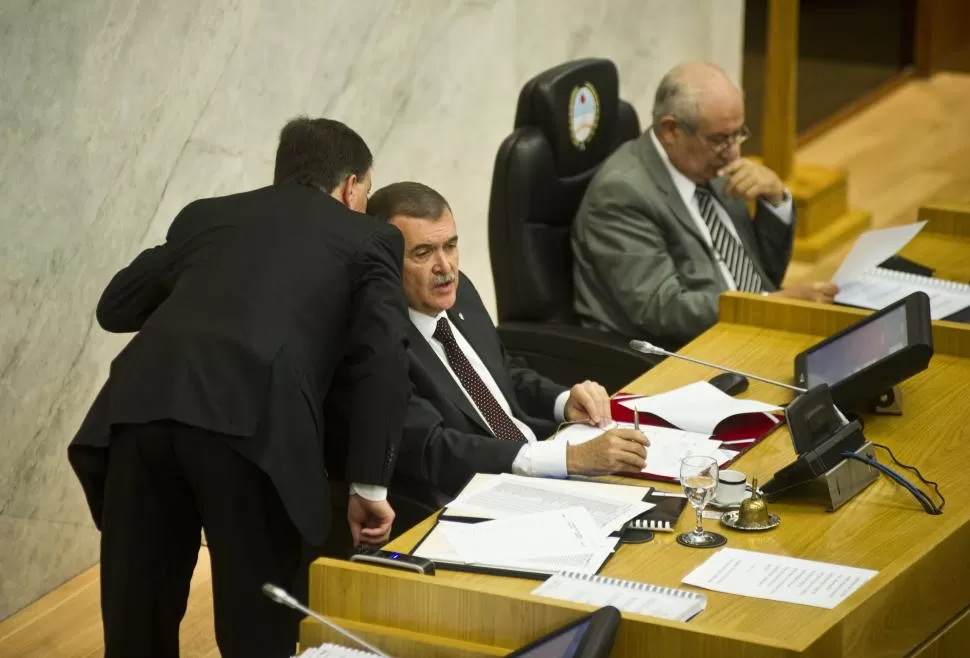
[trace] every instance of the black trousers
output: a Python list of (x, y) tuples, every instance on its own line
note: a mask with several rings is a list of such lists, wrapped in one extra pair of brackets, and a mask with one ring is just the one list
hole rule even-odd
[(179, 656), (179, 626), (186, 609), (190, 580), (199, 554), (201, 527), (205, 529), (211, 562), (215, 633), (221, 655), (227, 658), (293, 656), (301, 615), (270, 601), (260, 591), (265, 582), (277, 583), (305, 603), (308, 586), (308, 566), (315, 555), (290, 520), (269, 477), (230, 446), (232, 438), (168, 421), (117, 427), (111, 443), (102, 522), (101, 555), (101, 590), (106, 658)]

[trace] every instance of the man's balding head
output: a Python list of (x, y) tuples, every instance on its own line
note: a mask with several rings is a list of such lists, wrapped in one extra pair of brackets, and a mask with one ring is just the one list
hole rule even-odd
[(717, 177), (717, 171), (740, 156), (738, 136), (744, 134), (744, 106), (741, 92), (720, 68), (708, 62), (690, 62), (676, 66), (663, 77), (657, 89), (653, 111), (653, 129), (675, 167), (695, 182), (702, 183)]

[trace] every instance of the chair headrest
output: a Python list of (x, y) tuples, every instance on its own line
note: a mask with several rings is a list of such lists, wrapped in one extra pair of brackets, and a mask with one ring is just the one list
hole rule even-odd
[(563, 64), (542, 73), (526, 83), (520, 94), (515, 121), (515, 128), (528, 125), (536, 126), (546, 137), (552, 146), (557, 172), (563, 178), (591, 169), (600, 163), (613, 151), (619, 101), (617, 68), (609, 59), (583, 59)]

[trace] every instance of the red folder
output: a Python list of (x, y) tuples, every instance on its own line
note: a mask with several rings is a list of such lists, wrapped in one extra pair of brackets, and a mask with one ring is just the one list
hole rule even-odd
[[(719, 467), (727, 468), (748, 451), (784, 424), (784, 415), (774, 414), (778, 422), (774, 422), (765, 413), (747, 413), (728, 418), (718, 424), (711, 438), (724, 442), (752, 439), (749, 443), (725, 446), (723, 448), (739, 452), (734, 458)], [(639, 398), (644, 396), (619, 391), (611, 400), (611, 414), (614, 421), (632, 424), (634, 420), (633, 410), (621, 405), (620, 402)], [(650, 413), (640, 412), (639, 417), (640, 424), (678, 429), (663, 419)], [(648, 473), (634, 474), (623, 475), (657, 481), (675, 482), (677, 479)]]

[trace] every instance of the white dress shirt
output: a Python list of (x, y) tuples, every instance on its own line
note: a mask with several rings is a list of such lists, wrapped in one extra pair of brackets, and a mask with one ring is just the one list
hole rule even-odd
[[(672, 162), (651, 128), (650, 137), (661, 159), (668, 171), (679, 194), (693, 219), (699, 233), (715, 255), (719, 269), (730, 290), (737, 290), (737, 285), (725, 262), (714, 248), (710, 232), (701, 214), (695, 194), (697, 185), (677, 169)], [(792, 208), (792, 197), (786, 189), (784, 201), (776, 207), (759, 198), (760, 203), (774, 214), (784, 223), (790, 225), (793, 219)], [(733, 237), (740, 241), (733, 221), (716, 196), (712, 196), (719, 218)]]
[[(444, 311), (435, 316), (430, 316), (409, 308), (409, 315), (412, 322), (427, 342), (481, 417), (485, 427), (489, 426), (484, 416), (449, 364), (443, 345), (433, 337), (439, 318), (445, 318), (449, 323), (457, 343), (477, 374), (503, 410), (529, 442), (521, 448), (512, 465), (512, 472), (519, 475), (563, 478), (567, 477), (566, 442), (539, 441), (530, 427), (514, 417), (508, 402), (485, 365), (472, 347)], [(553, 412), (556, 422), (563, 422), (565, 407), (569, 397), (569, 391), (564, 391), (555, 400)]]

